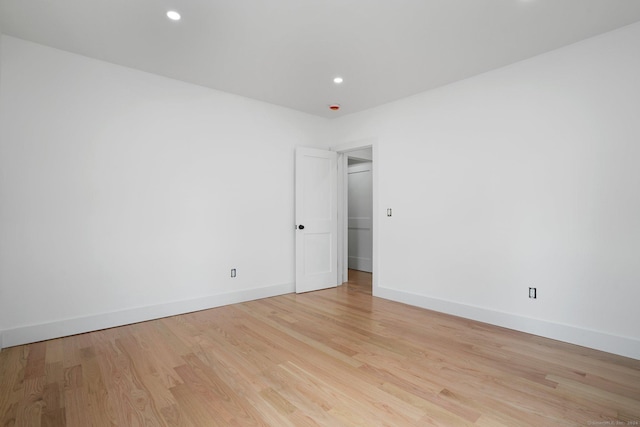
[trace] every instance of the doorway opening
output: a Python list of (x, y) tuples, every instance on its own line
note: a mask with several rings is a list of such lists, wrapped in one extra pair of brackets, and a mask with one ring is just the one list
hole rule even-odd
[(339, 154), (338, 166), (339, 198), (339, 228), (338, 238), (339, 246), (339, 284), (343, 283), (351, 287), (356, 286), (360, 291), (364, 287), (368, 292), (373, 293), (374, 283), (374, 272), (376, 268), (375, 255), (375, 222), (374, 209), (376, 199), (373, 143), (365, 145), (352, 145), (346, 149), (335, 149)]
[(358, 276), (360, 284), (366, 276), (354, 272), (372, 273), (373, 265), (373, 189), (371, 148), (347, 153), (347, 252), (348, 281), (352, 281), (352, 276)]
[[(300, 147), (296, 148), (295, 169), (295, 227), (296, 231), (295, 258), (295, 292), (299, 293), (328, 288), (343, 284), (349, 280), (350, 257), (349, 242), (349, 168), (351, 167), (357, 180), (363, 181), (363, 173), (369, 173), (366, 186), (368, 191), (364, 197), (359, 191), (351, 191), (356, 197), (366, 199), (368, 208), (351, 220), (352, 224), (352, 233), (351, 266), (360, 271), (369, 270), (372, 296), (377, 294), (377, 261), (378, 257), (377, 232), (379, 218), (373, 213), (378, 212), (377, 171), (374, 167), (376, 155), (376, 145), (374, 139), (346, 144), (328, 150)], [(357, 249), (366, 248), (366, 255), (361, 256), (354, 253), (354, 242), (358, 242)], [(364, 228), (368, 230), (369, 235), (365, 240), (358, 236)]]
[(349, 269), (348, 272), (348, 279), (343, 285), (348, 293), (358, 293), (368, 295), (372, 295), (372, 273), (357, 270)]

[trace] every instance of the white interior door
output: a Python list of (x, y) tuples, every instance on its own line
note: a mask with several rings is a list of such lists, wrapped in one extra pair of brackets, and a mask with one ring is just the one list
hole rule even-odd
[(300, 293), (337, 286), (337, 152), (299, 147), (296, 151), (295, 178), (296, 258), (296, 292)]

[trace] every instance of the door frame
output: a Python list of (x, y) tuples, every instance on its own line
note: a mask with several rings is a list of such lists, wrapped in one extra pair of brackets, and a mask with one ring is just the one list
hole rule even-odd
[(337, 205), (338, 213), (338, 248), (337, 252), (338, 260), (338, 286), (348, 280), (348, 176), (347, 164), (349, 152), (370, 148), (372, 152), (372, 190), (373, 194), (372, 211), (372, 294), (376, 296), (379, 280), (378, 254), (379, 219), (378, 210), (378, 174), (379, 168), (377, 164), (377, 138), (369, 138), (336, 145), (330, 149), (338, 153), (338, 187), (337, 191), (338, 199)]

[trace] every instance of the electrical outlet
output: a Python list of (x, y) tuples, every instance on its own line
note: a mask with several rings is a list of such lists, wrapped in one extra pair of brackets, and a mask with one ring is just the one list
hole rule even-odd
[(529, 298), (534, 299), (538, 298), (537, 297), (537, 289), (534, 287), (529, 287)]
[(234, 278), (236, 277), (236, 269), (234, 268), (232, 269), (231, 270), (231, 277)]

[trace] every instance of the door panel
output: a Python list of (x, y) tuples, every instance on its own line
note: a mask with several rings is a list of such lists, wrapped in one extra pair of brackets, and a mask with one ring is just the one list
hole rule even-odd
[(327, 273), (331, 272), (331, 262), (330, 257), (332, 252), (331, 247), (330, 235), (326, 233), (320, 233), (316, 234), (306, 233), (304, 236), (304, 247), (311, 253), (318, 254), (315, 256), (311, 256), (305, 257), (305, 263), (304, 267), (306, 275), (313, 274)]
[(305, 292), (337, 286), (337, 153), (329, 151), (306, 148), (296, 148), (296, 157), (295, 189), (296, 201), (296, 293)]

